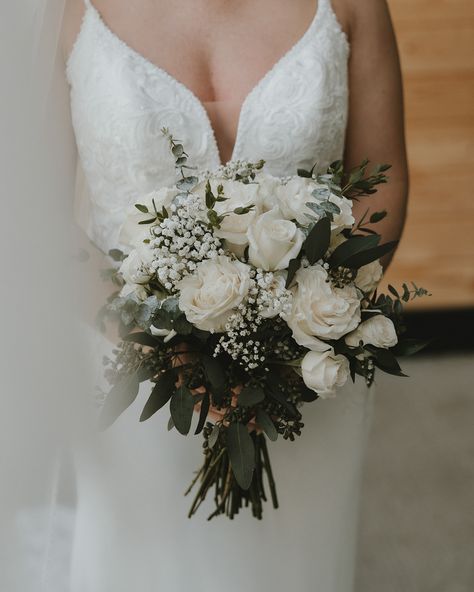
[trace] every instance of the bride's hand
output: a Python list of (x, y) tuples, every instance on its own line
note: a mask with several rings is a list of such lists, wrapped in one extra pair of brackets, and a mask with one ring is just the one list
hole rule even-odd
[[(173, 367), (179, 367), (193, 361), (195, 355), (187, 349), (187, 344), (182, 343), (176, 346), (176, 354), (173, 359)], [(215, 423), (222, 421), (225, 415), (225, 410), (216, 408), (215, 406), (211, 405), (208, 414), (208, 418)], [(242, 390), (243, 386), (242, 385), (238, 385), (231, 389), (232, 395), (231, 406), (236, 407), (237, 406), (238, 396)], [(202, 386), (191, 390), (194, 396), (201, 395), (206, 392), (206, 388)], [(247, 424), (250, 431), (257, 429), (255, 421), (252, 420)], [(183, 374), (181, 371), (178, 375), (177, 385), (179, 386), (183, 383)], [(196, 404), (196, 410), (199, 411), (201, 407), (201, 403)]]

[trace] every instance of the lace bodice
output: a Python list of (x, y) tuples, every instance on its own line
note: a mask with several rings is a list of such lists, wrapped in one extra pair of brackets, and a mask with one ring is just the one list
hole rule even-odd
[[(202, 103), (190, 89), (127, 45), (106, 24), (90, 1), (86, 0), (86, 10), (80, 31), (67, 64), (67, 74), (71, 89), (71, 109), (84, 183), (78, 185), (84, 227), (91, 239), (104, 251), (118, 247), (118, 233), (126, 208), (143, 195), (175, 182), (175, 169), (168, 143), (160, 131), (165, 126), (185, 144), (191, 163), (201, 169), (212, 169), (221, 165), (219, 153), (211, 122)], [(280, 176), (295, 174), (297, 167), (311, 168), (316, 162), (320, 170), (342, 157), (347, 116), (348, 96), (347, 67), (349, 45), (332, 8), (330, 0), (319, 0), (315, 16), (304, 35), (267, 73), (247, 95), (241, 108), (232, 160), (266, 160), (268, 172)]]

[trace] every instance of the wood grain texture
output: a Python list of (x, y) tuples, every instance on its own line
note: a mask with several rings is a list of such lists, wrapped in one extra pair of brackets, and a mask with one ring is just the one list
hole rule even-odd
[(430, 290), (433, 296), (411, 303), (410, 308), (441, 308), (474, 306), (474, 144), (474, 1), (464, 0), (388, 0), (398, 40), (405, 88), (406, 127), (411, 183), (410, 198), (407, 222), (400, 246), (395, 258), (387, 273), (385, 283), (399, 284), (406, 280), (412, 280)]

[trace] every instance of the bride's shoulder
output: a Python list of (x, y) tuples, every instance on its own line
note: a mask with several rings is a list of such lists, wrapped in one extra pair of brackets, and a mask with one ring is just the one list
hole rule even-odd
[(391, 22), (389, 9), (387, 0), (331, 0), (334, 11), (343, 29), (352, 41), (356, 35), (357, 31), (364, 30), (366, 35), (370, 36), (370, 32), (378, 30), (380, 32), (389, 27)]

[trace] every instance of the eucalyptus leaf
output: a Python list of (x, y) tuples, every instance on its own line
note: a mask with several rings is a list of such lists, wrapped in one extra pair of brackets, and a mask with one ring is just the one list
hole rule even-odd
[(113, 260), (117, 262), (122, 262), (125, 257), (125, 255), (121, 250), (117, 249), (110, 249), (108, 252), (109, 257)]
[(256, 405), (264, 400), (265, 396), (264, 390), (259, 387), (253, 386), (245, 386), (242, 390), (238, 396), (238, 405), (242, 407), (251, 407)]
[(139, 382), (138, 373), (136, 372), (128, 375), (115, 385), (111, 389), (106, 398), (99, 417), (99, 425), (101, 429), (106, 429), (112, 425), (116, 420), (135, 400), (139, 391)]
[(140, 416), (140, 422), (145, 421), (154, 415), (159, 410), (168, 403), (175, 391), (175, 385), (176, 377), (174, 372), (168, 371), (161, 374), (161, 375), (156, 383), (146, 404)]
[(176, 390), (171, 398), (170, 407), (170, 412), (177, 430), (184, 435), (188, 435), (191, 425), (195, 401), (190, 389), (183, 385)]
[(301, 265), (301, 259), (295, 258), (289, 261), (287, 278), (285, 287), (288, 288), (293, 280), (296, 273), (300, 267)]
[(213, 396), (218, 398), (220, 396), (225, 393), (227, 380), (225, 370), (218, 359), (206, 355), (202, 355), (201, 359), (206, 377), (210, 384)]
[(372, 223), (377, 223), (379, 222), (386, 217), (388, 211), (384, 210), (383, 211), (375, 212), (371, 215), (369, 220), (371, 224)]
[(329, 247), (331, 234), (331, 223), (328, 217), (323, 217), (314, 226), (310, 232), (303, 245), (306, 254), (309, 262), (312, 266), (315, 263), (325, 255)]
[(202, 400), (201, 404), (200, 413), (199, 417), (198, 424), (195, 431), (195, 436), (202, 432), (207, 418), (210, 406), (210, 398), (209, 393), (206, 392)]
[(395, 355), (400, 356), (408, 356), (413, 355), (417, 353), (427, 347), (432, 341), (430, 340), (424, 340), (411, 338), (407, 338), (402, 340), (393, 348), (390, 349)]
[(394, 354), (390, 351), (385, 349), (378, 349), (375, 354), (374, 364), (386, 373), (398, 376), (407, 377), (407, 375), (403, 373)]
[(184, 152), (184, 148), (183, 145), (179, 144), (177, 144), (172, 147), (172, 152), (174, 156), (178, 158), (182, 156)]
[(220, 430), (220, 426), (219, 424), (215, 424), (208, 439), (208, 446), (212, 449), (215, 445), (219, 436)]
[(227, 429), (227, 444), (231, 467), (236, 480), (242, 489), (247, 490), (250, 486), (252, 481), (255, 464), (255, 451), (253, 442), (246, 426), (239, 422), (233, 422)]
[(278, 433), (276, 428), (272, 420), (266, 411), (262, 409), (257, 409), (256, 418), (257, 423), (271, 441), (276, 441), (278, 437)]
[(359, 235), (350, 237), (347, 241), (340, 244), (333, 252), (329, 260), (329, 264), (332, 268), (345, 265), (348, 259), (361, 252), (366, 251), (377, 246), (380, 240), (380, 236), (376, 235), (364, 236)]
[(177, 187), (181, 190), (187, 192), (185, 191), (190, 191), (196, 184), (198, 182), (198, 178), (194, 176), (188, 176), (179, 180), (176, 184)]
[(374, 261), (382, 257), (393, 250), (397, 245), (399, 241), (391, 241), (356, 254), (346, 260), (344, 265), (348, 267), (357, 269)]
[(142, 213), (149, 213), (148, 207), (146, 205), (140, 204), (135, 204), (135, 208), (137, 209)]

